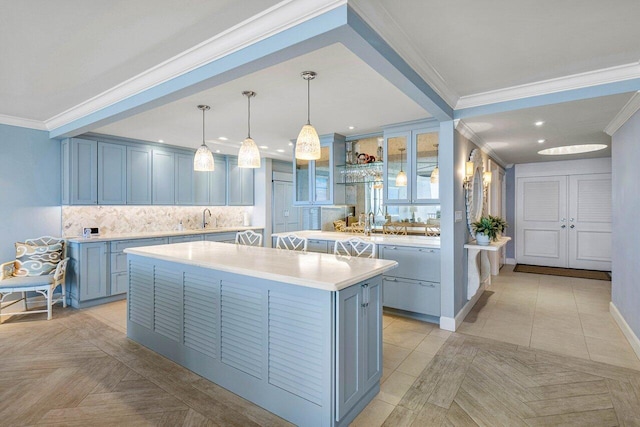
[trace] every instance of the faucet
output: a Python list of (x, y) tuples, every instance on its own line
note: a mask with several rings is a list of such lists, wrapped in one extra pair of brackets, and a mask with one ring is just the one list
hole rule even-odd
[(371, 235), (375, 222), (375, 215), (371, 210), (367, 215), (365, 225), (365, 234), (369, 236)]
[(203, 211), (202, 228), (205, 230), (208, 224), (208, 223), (206, 219), (206, 214), (208, 211), (210, 217), (212, 216), (211, 212), (209, 208), (205, 208)]

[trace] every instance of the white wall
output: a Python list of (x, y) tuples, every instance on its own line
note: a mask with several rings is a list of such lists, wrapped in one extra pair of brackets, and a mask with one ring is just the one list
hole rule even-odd
[(640, 235), (639, 215), (640, 209), (640, 192), (638, 188), (640, 180), (640, 112), (636, 112), (613, 136), (612, 143), (612, 183), (613, 221), (612, 284), (612, 300), (620, 313), (637, 337), (640, 337), (640, 257), (638, 253), (638, 239)]
[(48, 132), (12, 126), (0, 125), (0, 153), (2, 153), (0, 165), (0, 263), (15, 259), (15, 242), (45, 235), (59, 236), (61, 232), (61, 189), (60, 141), (49, 139)]

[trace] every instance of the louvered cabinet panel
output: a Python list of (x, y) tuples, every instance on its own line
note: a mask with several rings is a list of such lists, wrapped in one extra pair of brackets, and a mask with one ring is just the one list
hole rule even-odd
[(263, 318), (262, 292), (256, 288), (252, 288), (229, 282), (222, 282), (220, 296), (221, 294), (221, 361), (226, 364), (258, 378), (262, 378), (262, 368), (263, 336), (262, 332)]
[(129, 312), (129, 320), (137, 323), (149, 329), (152, 329), (153, 319), (153, 266), (135, 262), (131, 262), (129, 268), (129, 292), (128, 296)]
[(154, 274), (154, 330), (158, 333), (174, 341), (181, 342), (182, 316), (182, 273), (156, 267)]
[(322, 362), (323, 348), (323, 331), (322, 327), (324, 315), (321, 301), (314, 301), (307, 298), (293, 296), (285, 293), (270, 291), (269, 296), (269, 383), (288, 391), (316, 404), (321, 404), (323, 395), (323, 366)]
[(184, 294), (183, 298), (184, 306), (184, 345), (205, 355), (214, 358), (218, 358), (219, 338), (218, 332), (219, 328), (219, 284), (214, 280), (205, 276), (186, 273), (184, 279)]
[(547, 221), (555, 222), (560, 221), (559, 215), (561, 202), (560, 197), (560, 187), (562, 183), (552, 177), (549, 181), (532, 181), (523, 183), (524, 219), (526, 221), (549, 222)]
[(579, 222), (611, 223), (612, 219), (612, 199), (611, 174), (603, 174), (599, 176), (595, 174), (585, 176), (580, 176), (572, 177), (571, 184), (577, 186), (576, 193), (571, 194), (576, 196), (575, 205), (575, 220)]

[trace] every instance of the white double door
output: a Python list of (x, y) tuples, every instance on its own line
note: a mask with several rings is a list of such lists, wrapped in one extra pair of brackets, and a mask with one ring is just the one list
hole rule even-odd
[(518, 263), (537, 265), (611, 271), (611, 227), (612, 229), (611, 173), (517, 178), (516, 217), (516, 259)]

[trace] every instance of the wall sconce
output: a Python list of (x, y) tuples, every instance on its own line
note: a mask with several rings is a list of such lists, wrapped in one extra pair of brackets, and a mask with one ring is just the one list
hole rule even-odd
[(487, 187), (491, 184), (492, 180), (492, 172), (490, 171), (488, 171), (483, 173), (483, 183), (485, 187)]
[(465, 162), (465, 177), (463, 181), (463, 189), (468, 190), (470, 186), (472, 177), (473, 177), (474, 173), (474, 163), (470, 161)]

